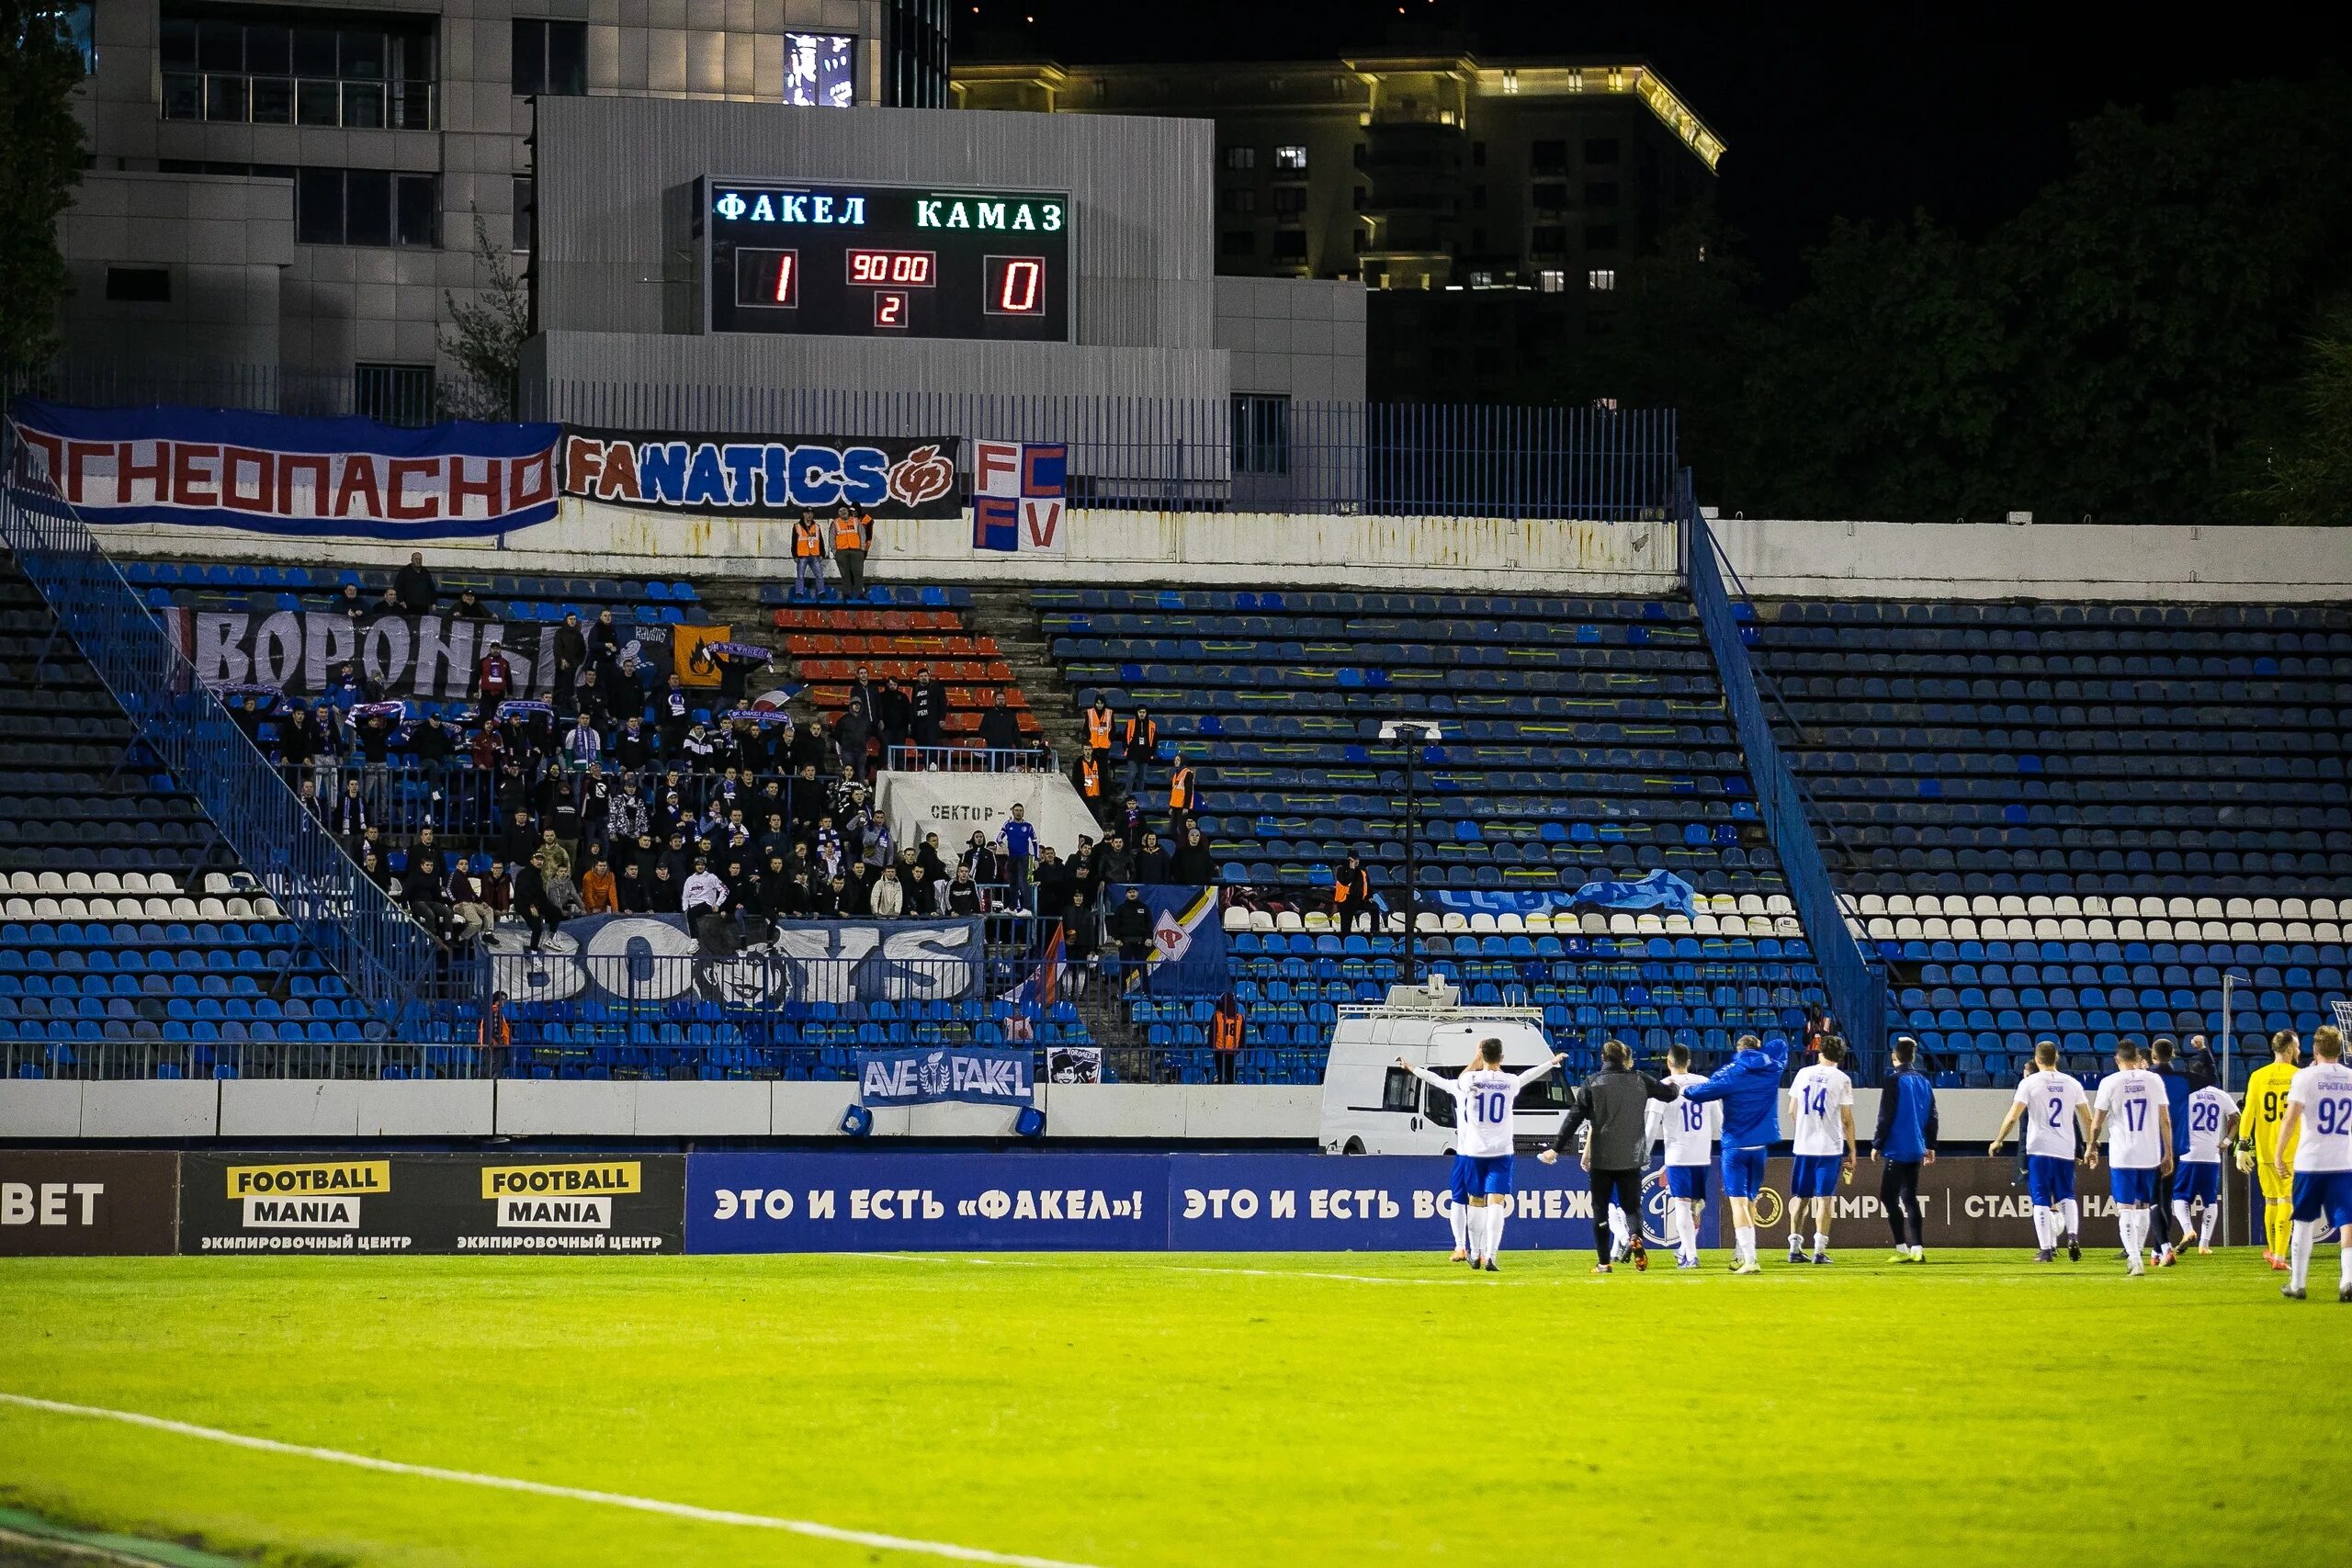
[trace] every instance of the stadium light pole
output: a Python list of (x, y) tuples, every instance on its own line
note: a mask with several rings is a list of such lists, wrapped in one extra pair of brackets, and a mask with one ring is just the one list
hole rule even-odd
[(1420, 744), (1434, 746), (1442, 742), (1442, 728), (1436, 722), (1388, 721), (1381, 723), (1377, 738), (1385, 742), (1401, 742), (1405, 763), (1406, 809), (1404, 843), (1406, 855), (1405, 977), (1408, 986), (1418, 984), (1418, 874), (1417, 765), (1416, 731)]
[[(2243, 977), (2251, 986), (2251, 977), (2242, 976), (2236, 970), (2225, 970), (2222, 977), (2222, 1087), (2225, 1093), (2233, 1092), (2233, 1013), (2232, 1005), (2233, 984)], [(2226, 1180), (2222, 1222), (2222, 1244), (2225, 1247), (2231, 1245), (2231, 1217), (2235, 1205), (2226, 1202)], [(2225, 1162), (2225, 1170), (2233, 1170), (2233, 1162)]]

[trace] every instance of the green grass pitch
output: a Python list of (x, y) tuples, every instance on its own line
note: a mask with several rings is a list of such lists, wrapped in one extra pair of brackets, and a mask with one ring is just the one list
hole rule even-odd
[[(1394, 1255), (570, 1259), (281, 1258), (16, 1261), (0, 1266), (0, 1390), (401, 1461), (1115, 1568), (1183, 1564), (1542, 1563), (2292, 1563), (2346, 1560), (2346, 1515), (2309, 1462), (2347, 1432), (2342, 1368), (2352, 1309), (2334, 1302), (2335, 1248), (2316, 1259), (2311, 1303), (2283, 1303), (2274, 1275), (2244, 1248), (2132, 1280), (2107, 1255), (2038, 1268), (2022, 1253), (1951, 1254), (1899, 1268), (1855, 1237), (1837, 1266), (1731, 1279), (1714, 1254), (1704, 1271), (1592, 1277), (1589, 1255), (1507, 1253), (1503, 1274), (1474, 1277), (1432, 1257)], [(0, 1498), (59, 1517), (286, 1562), (497, 1568), (939, 1562), (942, 1559), (265, 1454), (119, 1424), (0, 1405)]]

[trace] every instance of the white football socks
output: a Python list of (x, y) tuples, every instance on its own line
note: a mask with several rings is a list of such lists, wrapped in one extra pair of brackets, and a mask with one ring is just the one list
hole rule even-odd
[(1511, 1208), (1508, 1203), (1489, 1203), (1487, 1212), (1489, 1216), (1487, 1247), (1483, 1256), (1491, 1260), (1499, 1250), (1506, 1222)]
[(2339, 1291), (2352, 1290), (2352, 1238), (2346, 1238), (2339, 1228), (2340, 1274)]
[(1467, 1251), (1466, 1206), (1457, 1202), (1450, 1205), (1449, 1217), (1455, 1251)]
[(2048, 1206), (2037, 1205), (2030, 1211), (2037, 1250), (2050, 1250), (2055, 1246), (2052, 1238), (2054, 1229), (2054, 1214)]
[(2292, 1224), (2290, 1239), (2290, 1287), (2298, 1291), (2305, 1290), (2317, 1229), (2317, 1222), (2295, 1221)]
[(2190, 1204), (2185, 1200), (2175, 1199), (2171, 1206), (2179, 1236), (2178, 1247), (2184, 1248), (2188, 1245), (2190, 1236), (2196, 1232), (2196, 1225)]
[(2199, 1233), (2199, 1242), (2200, 1247), (2210, 1246), (2221, 1212), (2218, 1204), (2208, 1204), (2204, 1210)]
[(2120, 1211), (2119, 1221), (2123, 1247), (2128, 1256), (2128, 1265), (2132, 1271), (2140, 1272), (2144, 1269), (2143, 1247), (2147, 1234), (2147, 1211), (2143, 1208), (2126, 1208)]
[(2063, 1235), (2070, 1241), (2080, 1235), (2078, 1201), (2072, 1198), (2062, 1201), (2059, 1206), (2059, 1214), (2063, 1224)]
[(1671, 1200), (1678, 1254), (1685, 1258), (1694, 1258), (1697, 1251), (1697, 1227), (1690, 1199), (1677, 1198)]
[(1813, 1236), (1813, 1249), (1815, 1255), (1826, 1255), (1828, 1250), (1828, 1235), (1826, 1232), (1816, 1230)]
[(1613, 1240), (1620, 1248), (1630, 1248), (1631, 1244), (1628, 1219), (1621, 1205), (1611, 1203), (1609, 1210), (1609, 1223)]
[(1756, 1229), (1751, 1225), (1736, 1226), (1736, 1255), (1742, 1263), (1756, 1262)]

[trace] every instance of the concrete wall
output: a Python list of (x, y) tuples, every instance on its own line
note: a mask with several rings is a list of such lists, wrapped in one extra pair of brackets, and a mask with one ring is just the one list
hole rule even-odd
[(1365, 393), (1366, 292), (1355, 282), (1221, 276), (1216, 280), (1215, 346), (1230, 351), (1232, 389), (1237, 393), (1283, 394), (1302, 400), (1361, 401)]
[(1979, 599), (2261, 601), (2310, 602), (2340, 599), (2352, 590), (2352, 529), (2059, 524), (2010, 525), (1751, 520), (1725, 520), (1713, 526), (1728, 559), (1755, 595)]
[[(295, 260), (291, 181), (91, 170), (85, 174), (59, 231), (72, 290), (65, 310), (65, 334), (75, 348), (123, 362), (147, 355), (274, 366), (280, 352), (281, 271)], [(167, 302), (113, 301), (107, 298), (107, 272), (114, 265), (164, 268), (170, 279)]]
[[(852, 1083), (503, 1081), (255, 1080), (0, 1081), (0, 1140), (271, 1138), (331, 1139), (481, 1137), (662, 1138), (832, 1137), (855, 1089)], [(1233, 1141), (1314, 1142), (1317, 1134), (1320, 1086), (1045, 1086), (1041, 1091), (1048, 1120), (1046, 1140)], [(1012, 1113), (1004, 1109), (954, 1104), (877, 1112), (875, 1136), (997, 1140), (1011, 1134)], [(2009, 1089), (1944, 1090), (1939, 1096), (1944, 1139), (1952, 1144), (1983, 1142), (1996, 1130), (2012, 1097)], [(1856, 1122), (1865, 1141), (1875, 1122), (1877, 1090), (1857, 1090)]]

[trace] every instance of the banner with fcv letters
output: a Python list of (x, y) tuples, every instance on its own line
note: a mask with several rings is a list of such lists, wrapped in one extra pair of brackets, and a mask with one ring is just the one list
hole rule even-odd
[(180, 1250), (186, 1253), (556, 1253), (629, 1255), (682, 1251), (684, 1158), (679, 1156), (567, 1156), (256, 1154), (186, 1156), (181, 1179)]

